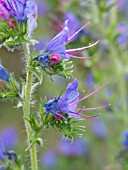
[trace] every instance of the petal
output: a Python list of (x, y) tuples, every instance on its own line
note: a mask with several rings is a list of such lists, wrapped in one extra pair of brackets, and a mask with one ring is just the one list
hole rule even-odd
[(35, 30), (37, 26), (37, 23), (34, 17), (32, 16), (30, 16), (28, 20), (28, 33), (30, 36), (34, 29)]
[(58, 102), (58, 106), (60, 110), (60, 112), (69, 114), (69, 110), (68, 99), (66, 95), (65, 95), (61, 96), (61, 97)]
[(81, 111), (92, 110), (97, 110), (108, 107), (109, 106), (111, 105), (109, 104), (99, 107), (95, 108), (77, 108), (75, 109)]
[(63, 58), (68, 58), (66, 57), (66, 53), (65, 42), (67, 41), (68, 37), (68, 30), (69, 32), (67, 25), (67, 20), (65, 23), (65, 26), (63, 30), (52, 39), (49, 43), (47, 49), (46, 47), (46, 52), (48, 52), (52, 54), (58, 54)]
[(33, 1), (27, 1), (26, 6), (26, 10), (25, 10), (27, 17), (31, 16), (32, 15), (37, 15), (38, 11), (38, 9), (36, 3)]
[(78, 101), (71, 103), (70, 106), (75, 105), (73, 104), (77, 104), (81, 101), (84, 100), (89, 97), (96, 93), (106, 85), (108, 83), (104, 83), (104, 84), (95, 90), (91, 93), (87, 95), (86, 95)]

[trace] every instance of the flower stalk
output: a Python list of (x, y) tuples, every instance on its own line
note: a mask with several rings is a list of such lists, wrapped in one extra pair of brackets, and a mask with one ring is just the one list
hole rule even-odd
[[(23, 106), (24, 117), (25, 119), (24, 118), (25, 127), (27, 135), (27, 142), (29, 146), (30, 144), (33, 136), (33, 132), (31, 127), (28, 121), (26, 121), (27, 117), (28, 119), (30, 114), (31, 100), (31, 89), (33, 77), (33, 73), (32, 72), (28, 70), (28, 68), (30, 64), (30, 54), (29, 45), (27, 44), (26, 43), (25, 47), (27, 58), (26, 57), (27, 65), (27, 69), (26, 67), (27, 75), (25, 89), (24, 103)], [(30, 152), (31, 166), (31, 170), (38, 170), (37, 160), (37, 156), (36, 145), (34, 145), (30, 148)]]

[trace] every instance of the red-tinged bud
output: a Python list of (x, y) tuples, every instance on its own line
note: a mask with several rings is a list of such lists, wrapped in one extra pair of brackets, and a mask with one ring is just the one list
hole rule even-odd
[(59, 63), (61, 59), (59, 55), (57, 54), (53, 54), (50, 58), (50, 63), (49, 64), (50, 66), (55, 64)]
[(14, 19), (9, 19), (9, 23), (8, 21), (10, 27), (11, 25), (14, 29), (15, 31), (16, 29), (16, 25), (15, 27)]

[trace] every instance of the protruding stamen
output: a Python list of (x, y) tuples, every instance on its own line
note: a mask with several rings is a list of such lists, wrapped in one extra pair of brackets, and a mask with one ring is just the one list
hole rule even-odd
[(94, 56), (86, 57), (82, 57), (70, 55), (71, 58), (77, 58), (81, 60), (88, 60), (86, 59), (94, 58), (95, 54)]
[(76, 104), (83, 100), (84, 100), (89, 97), (96, 93), (106, 85), (108, 83), (104, 83), (104, 84), (95, 90), (91, 93), (85, 96), (78, 101), (71, 104), (69, 105), (71, 106)]
[(105, 108), (111, 105), (109, 104), (99, 107), (95, 108), (77, 108), (75, 109), (81, 111), (92, 110), (97, 110)]
[(98, 115), (90, 115), (92, 116), (85, 115), (75, 112), (69, 111), (70, 113), (75, 114), (82, 117), (87, 118), (94, 118), (100, 115), (96, 114)]
[(74, 32), (76, 33), (72, 35), (72, 36), (68, 38), (68, 42), (65, 44), (69, 44), (67, 43), (71, 42), (72, 39), (83, 29), (90, 24), (90, 21), (87, 23), (76, 32)]
[(83, 47), (74, 49), (70, 49), (66, 50), (66, 54), (70, 54), (68, 55), (72, 54), (71, 55), (80, 53), (86, 49), (91, 47), (95, 45), (98, 45), (96, 44), (100, 41), (96, 41), (96, 42), (88, 46)]

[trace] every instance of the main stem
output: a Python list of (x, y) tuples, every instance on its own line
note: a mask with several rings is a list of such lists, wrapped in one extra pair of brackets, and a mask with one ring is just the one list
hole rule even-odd
[[(33, 76), (32, 72), (29, 71), (28, 68), (30, 64), (30, 52), (28, 44), (26, 44), (25, 47), (25, 49), (27, 65), (26, 71), (27, 71), (26, 83), (25, 88), (25, 94), (24, 98), (25, 98), (23, 107), (24, 117), (25, 118), (29, 118), (30, 113), (31, 99), (31, 89)], [(36, 145), (34, 145), (30, 148), (30, 152), (31, 166), (31, 170), (38, 170), (37, 158), (37, 154)], [(31, 127), (29, 123), (29, 122), (24, 119), (25, 127), (27, 134), (27, 142), (29, 146), (30, 144), (33, 136), (33, 132)]]

